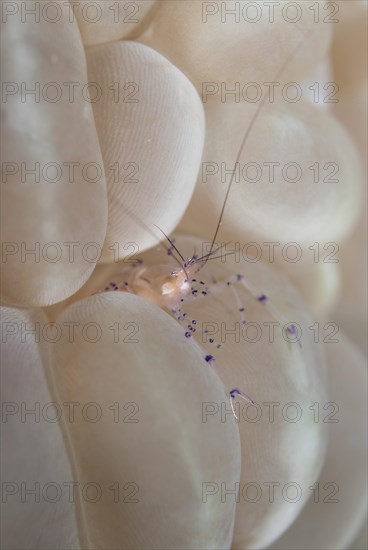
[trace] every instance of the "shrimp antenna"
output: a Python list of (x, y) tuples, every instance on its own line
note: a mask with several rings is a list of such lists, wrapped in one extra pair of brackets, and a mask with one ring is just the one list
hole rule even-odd
[[(152, 235), (157, 241), (160, 246), (163, 247), (167, 253), (167, 249), (163, 242), (159, 240), (158, 236), (141, 220), (129, 209), (126, 206), (122, 205), (121, 206), (136, 222), (136, 223), (142, 227)], [(183, 257), (177, 249), (172, 242), (161, 229), (156, 226), (154, 227), (156, 227), (161, 231), (168, 240), (173, 247), (178, 253), (181, 259), (185, 262), (184, 258)], [(181, 268), (183, 268), (183, 266), (179, 259), (171, 252), (171, 255), (176, 262), (180, 267)]]
[[(239, 149), (234, 166), (236, 167), (250, 134), (255, 123), (270, 94), (270, 87), (268, 91), (262, 99), (254, 115), (253, 116), (245, 134)], [(205, 265), (212, 253), (220, 227), (221, 226), (225, 209), (235, 176), (235, 169), (232, 173), (225, 197), (220, 214), (219, 220), (215, 232), (211, 245), (209, 253), (203, 265)], [(306, 37), (305, 36), (287, 58), (273, 79), (274, 82), (278, 80), (290, 62), (302, 45)]]
[(228, 242), (218, 246), (217, 248), (211, 251), (211, 253), (209, 253), (200, 257), (195, 259), (193, 262), (193, 264), (202, 262), (206, 259), (210, 259), (210, 256), (215, 254), (220, 250), (225, 247), (233, 241), (228, 241)]
[[(227, 252), (229, 253), (222, 254), (218, 256), (212, 256), (207, 258), (204, 262), (205, 263), (207, 263), (208, 259), (209, 261), (211, 260), (220, 259), (226, 257), (230, 255), (232, 255), (236, 254), (236, 251), (231, 251), (233, 252)], [(198, 262), (193, 262), (193, 264), (197, 263)], [(215, 252), (212, 253), (215, 254)]]
[(173, 248), (178, 254), (181, 259), (182, 259), (183, 263), (182, 267), (186, 275), (187, 279), (189, 279), (189, 278), (188, 274), (185, 268), (186, 261), (185, 259), (177, 248), (174, 243), (166, 234), (161, 228), (154, 224), (154, 225), (165, 237)]
[(162, 229), (155, 224), (154, 225), (165, 237), (171, 245), (173, 248), (178, 254), (182, 260), (184, 264), (186, 260), (185, 259), (177, 248), (174, 243), (166, 234)]

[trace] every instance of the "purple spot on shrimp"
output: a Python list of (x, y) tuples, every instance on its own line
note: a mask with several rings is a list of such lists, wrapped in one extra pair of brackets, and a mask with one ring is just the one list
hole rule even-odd
[(234, 399), (236, 394), (241, 395), (241, 393), (239, 389), (235, 388), (229, 392), (231, 398)]
[(244, 277), (240, 274), (238, 274), (236, 275), (237, 281), (239, 281)]
[(214, 339), (210, 338), (209, 341), (210, 343), (214, 343)]
[(191, 337), (191, 333), (189, 332), (185, 332), (185, 336), (186, 338), (190, 338)]
[(264, 294), (263, 294), (258, 297), (258, 301), (263, 302), (264, 302), (268, 299), (266, 295)]
[(243, 307), (239, 309), (240, 312), (244, 312), (245, 310), (245, 308)]
[(206, 361), (209, 362), (213, 361), (214, 359), (215, 358), (211, 355), (206, 355), (205, 358)]

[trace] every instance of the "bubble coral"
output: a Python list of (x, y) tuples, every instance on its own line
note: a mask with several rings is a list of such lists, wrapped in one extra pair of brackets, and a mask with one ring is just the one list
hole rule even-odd
[[(3, 501), (4, 548), (107, 548), (146, 549), (347, 548), (361, 529), (366, 507), (365, 475), (366, 375), (360, 340), (353, 342), (339, 330), (337, 340), (329, 336), (333, 312), (349, 336), (355, 337), (354, 326), (364, 327), (362, 280), (350, 267), (364, 246), (358, 232), (362, 191), (359, 149), (363, 150), (360, 113), (353, 110), (356, 102), (364, 109), (361, 72), (354, 70), (355, 42), (345, 49), (347, 27), (362, 35), (365, 5), (359, 2), (320, 3), (318, 25), (315, 2), (294, 2), (292, 11), (248, 23), (244, 2), (145, 1), (56, 3), (60, 18), (50, 23), (51, 11), (33, 19), (8, 11), (3, 33), (6, 100), (3, 104), (3, 210), (2, 320), (3, 479), (6, 483)], [(185, 338), (183, 328), (171, 315), (137, 295), (124, 292), (95, 293), (138, 251), (146, 266), (168, 261), (151, 228), (157, 225), (167, 234), (179, 229), (175, 242), (186, 257), (212, 239), (227, 187), (219, 169), (206, 184), (203, 178), (204, 166), (232, 166), (257, 105), (214, 94), (224, 84), (269, 82), (301, 40), (303, 45), (284, 70), (283, 81), (299, 81), (304, 98), (294, 103), (280, 97), (262, 108), (240, 160), (244, 163), (295, 162), (304, 169), (299, 182), (264, 181), (233, 186), (220, 232), (221, 241), (297, 243), (304, 256), (299, 262), (286, 261), (284, 256), (240, 263), (232, 256), (211, 266), (213, 298), (192, 301), (186, 308), (192, 318), (228, 327), (239, 321), (238, 310), (224, 282), (239, 272), (273, 299), (270, 310), (241, 287), (237, 294), (252, 322), (264, 327), (282, 319), (293, 319), (303, 330), (302, 346), (291, 345), (279, 331), (275, 337), (228, 343), (216, 352), (214, 363), (202, 358), (214, 348), (200, 336)], [(239, 386), (264, 407), (259, 421), (233, 419), (227, 392)], [(343, 101), (331, 106), (310, 100), (310, 84), (327, 81), (331, 74), (340, 78)], [(337, 162), (341, 183), (311, 183), (310, 165)], [(340, 263), (323, 262), (330, 250), (324, 244), (341, 243)], [(296, 420), (274, 411), (290, 405), (303, 414)], [(339, 9), (338, 24), (322, 24), (333, 6)], [(38, 102), (23, 91), (22, 82), (27, 89), (40, 87)], [(212, 85), (210, 97), (203, 102), (203, 83)], [(322, 258), (316, 263), (313, 247), (317, 242)], [(296, 9), (302, 12), (301, 20), (291, 25)], [(232, 8), (241, 10), (238, 15), (225, 14)]]

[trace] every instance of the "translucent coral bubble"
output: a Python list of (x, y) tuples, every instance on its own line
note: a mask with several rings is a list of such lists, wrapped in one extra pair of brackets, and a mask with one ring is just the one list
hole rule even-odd
[(160, 2), (160, 8), (148, 29), (138, 39), (165, 55), (191, 79), (200, 92), (208, 83), (217, 86), (226, 85), (231, 91), (237, 82), (243, 85), (249, 82), (263, 83), (274, 79), (276, 67), (281, 67), (292, 51), (300, 44), (300, 52), (289, 66), (285, 77), (289, 80), (299, 79), (306, 75), (313, 65), (326, 54), (331, 40), (332, 26), (323, 20), (326, 19), (325, 2), (320, 2), (318, 8), (319, 14), (315, 13), (316, 4), (306, 0), (286, 4), (246, 2), (198, 2), (194, 0), (183, 2), (174, 2), (170, 0)]
[(88, 0), (83, 0), (73, 5), (74, 13), (78, 23), (84, 46), (90, 46), (130, 38), (140, 33), (149, 22), (156, 12), (157, 2), (154, 0), (139, 0), (139, 2), (133, 2), (130, 0), (100, 0), (92, 2)]
[(204, 121), (203, 108), (197, 93), (188, 79), (166, 59), (150, 48), (134, 42), (118, 42), (88, 49), (87, 53), (90, 79), (99, 84), (104, 93), (100, 101), (94, 104), (94, 112), (106, 169), (109, 206), (108, 228), (103, 254), (103, 261), (114, 261), (146, 249), (157, 241), (154, 224), (159, 224), (162, 231), (169, 232), (176, 226), (191, 198), (199, 168), (204, 139)]
[(2, 276), (2, 298), (5, 303), (22, 307), (50, 305), (68, 297), (78, 290), (89, 277), (101, 253), (107, 222), (107, 206), (104, 170), (90, 100), (82, 94), (88, 81), (85, 56), (76, 22), (67, 24), (67, 9), (66, 3), (58, 5), (64, 17), (50, 24), (43, 16), (38, 22), (32, 19), (25, 24), (21, 17), (9, 18), (2, 34), (3, 46), (8, 53), (3, 76), (7, 84), (7, 96), (3, 105), (2, 144), (3, 175), (2, 228), (3, 263)]
[[(97, 502), (82, 501), (84, 530), (89, 546), (108, 548), (155, 548), (222, 549), (231, 547), (235, 510), (235, 501), (203, 500), (203, 485), (208, 483), (215, 487), (223, 483), (234, 484), (240, 480), (240, 453), (238, 429), (234, 422), (217, 426), (204, 423), (202, 419), (202, 403), (207, 400), (215, 402), (226, 399), (222, 383), (204, 359), (198, 346), (184, 338), (181, 327), (166, 313), (142, 299), (127, 293), (111, 293), (87, 298), (68, 307), (56, 321), (64, 326), (73, 323), (76, 328), (72, 342), (66, 332), (55, 348), (53, 376), (61, 400), (95, 404), (90, 416), (98, 414), (98, 421), (90, 422), (81, 416), (66, 426), (72, 449), (78, 481), (83, 484), (93, 479), (102, 489), (104, 497)], [(113, 484), (119, 484), (118, 498), (112, 491)]]
[(1, 363), (1, 388), (2, 418), (1, 437), (2, 455), (1, 464), (3, 491), (1, 508), (2, 540), (4, 547), (13, 550), (20, 549), (80, 548), (75, 513), (75, 504), (70, 492), (74, 480), (61, 428), (61, 419), (66, 410), (61, 403), (55, 403), (49, 388), (46, 373), (50, 366), (52, 341), (57, 333), (40, 310), (24, 310), (1, 307), (2, 338)]
[[(238, 241), (241, 234), (241, 244), (251, 241), (281, 243), (295, 242), (300, 246), (311, 246), (317, 241), (322, 245), (330, 241), (338, 241), (348, 234), (357, 218), (361, 191), (361, 172), (355, 149), (351, 139), (337, 120), (326, 112), (307, 102), (302, 101), (291, 106), (283, 102), (270, 105), (260, 111), (236, 165), (235, 159), (257, 108), (246, 103), (221, 103), (213, 101), (208, 103), (206, 110), (208, 139), (202, 159), (202, 170), (191, 202), (180, 227), (186, 230), (209, 238), (216, 227), (231, 177), (231, 172), (235, 173), (220, 232), (220, 239)], [(207, 223), (203, 224), (204, 215)]]
[(315, 414), (322, 414), (329, 430), (329, 439), (326, 460), (317, 483), (311, 487), (311, 496), (300, 516), (285, 534), (273, 544), (272, 549), (303, 549), (307, 546), (313, 550), (327, 547), (332, 549), (349, 548), (364, 523), (367, 507), (366, 472), (367, 456), (367, 416), (366, 412), (367, 392), (367, 383), (366, 362), (362, 354), (341, 332), (337, 342), (327, 345), (328, 354), (329, 404), (324, 410), (315, 410)]

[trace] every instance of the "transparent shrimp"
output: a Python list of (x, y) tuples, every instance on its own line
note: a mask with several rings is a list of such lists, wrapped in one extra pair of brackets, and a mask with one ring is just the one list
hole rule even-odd
[[(118, 275), (118, 280), (107, 283), (102, 291), (122, 291), (132, 293), (141, 297), (169, 312), (184, 327), (184, 337), (191, 338), (195, 332), (201, 333), (195, 318), (188, 321), (188, 316), (184, 309), (184, 304), (190, 301), (211, 296), (215, 288), (221, 285), (227, 287), (233, 296), (241, 323), (246, 325), (245, 312), (237, 288), (240, 284), (256, 300), (267, 307), (272, 316), (287, 325), (287, 320), (282, 317), (265, 292), (260, 292), (253, 288), (243, 275), (238, 273), (223, 281), (217, 281), (212, 278), (212, 284), (207, 284), (203, 278), (196, 277), (200, 272), (205, 271), (209, 261), (224, 256), (223, 249), (225, 245), (218, 246), (216, 242), (223, 219), (225, 210), (234, 180), (235, 171), (233, 172), (225, 194), (217, 225), (212, 238), (209, 253), (199, 256), (195, 253), (189, 257), (185, 257), (175, 245), (175, 240), (169, 237), (159, 229), (167, 241), (166, 245), (154, 235), (166, 252), (167, 256), (176, 261), (176, 266), (165, 264), (146, 266), (138, 259), (128, 267), (122, 269)], [(239, 162), (242, 153), (256, 121), (269, 96), (269, 92), (262, 99), (247, 129), (237, 154), (235, 165)], [(237, 387), (228, 391), (231, 407), (234, 417), (238, 420), (235, 408), (236, 399), (240, 398), (247, 402), (254, 404), (253, 400)], [(278, 80), (305, 40), (304, 38), (291, 53), (275, 76), (274, 81)], [(135, 218), (137, 222), (153, 235), (152, 229), (148, 227), (131, 212), (127, 211), (127, 215)], [(289, 323), (287, 331), (292, 338), (296, 332), (295, 326)], [(211, 354), (207, 354), (203, 357), (207, 363), (212, 363), (216, 358)], [(219, 349), (223, 345), (210, 337), (209, 342)]]

